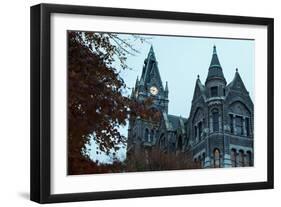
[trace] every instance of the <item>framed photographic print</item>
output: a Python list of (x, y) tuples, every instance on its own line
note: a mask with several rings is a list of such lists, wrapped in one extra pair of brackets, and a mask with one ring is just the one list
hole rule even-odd
[(269, 18), (234, 16), (110, 8), (46, 4), (42, 4), (31, 7), (31, 200), (41, 203), (63, 202), (153, 196), (263, 189), (273, 189), (273, 19)]

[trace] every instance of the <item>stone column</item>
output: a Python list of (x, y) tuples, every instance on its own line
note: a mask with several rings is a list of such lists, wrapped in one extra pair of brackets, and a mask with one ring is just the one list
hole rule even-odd
[(236, 115), (233, 115), (233, 131), (234, 135), (238, 134), (236, 132), (236, 122), (235, 118), (236, 120)]
[(198, 124), (196, 129), (197, 131), (197, 135), (196, 139), (197, 143), (198, 143), (200, 139), (199, 130)]
[(211, 116), (210, 119), (210, 124), (209, 125), (210, 129), (210, 133), (214, 132), (213, 131), (213, 121)]
[(246, 136), (247, 136), (246, 125), (246, 117), (243, 117), (243, 135)]
[(232, 166), (231, 159), (231, 155), (227, 154), (224, 154), (224, 158), (223, 167), (231, 167)]
[(219, 121), (218, 119), (219, 123), (219, 132), (222, 132), (222, 117), (219, 112)]

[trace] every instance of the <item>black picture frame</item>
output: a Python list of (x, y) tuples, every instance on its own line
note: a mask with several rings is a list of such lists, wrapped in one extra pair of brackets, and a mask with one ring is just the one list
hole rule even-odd
[[(274, 148), (273, 144), (274, 128), (274, 72), (273, 68), (274, 36), (274, 19), (268, 18), (205, 14), (144, 10), (79, 6), (66, 5), (44, 4), (40, 4), (31, 7), (31, 35), (30, 39), (31, 45), (31, 55), (30, 59), (31, 63), (31, 150), (30, 155), (31, 159), (30, 190), (30, 200), (41, 203), (81, 201), (110, 199), (129, 198), (138, 197), (189, 194), (246, 190), (267, 189), (272, 189), (274, 186)], [(118, 17), (149, 18), (154, 19), (188, 21), (214, 23), (213, 22), (254, 25), (262, 25), (267, 26), (267, 73), (268, 77), (267, 92), (268, 93), (267, 102), (268, 106), (267, 111), (267, 125), (268, 129), (267, 134), (267, 181), (263, 182), (255, 182), (232, 184), (206, 185), (200, 186), (173, 187), (114, 191), (98, 192), (91, 192), (68, 194), (51, 194), (51, 172), (50, 150), (51, 148), (50, 138), (51, 122), (51, 73), (50, 66), (51, 51), (50, 38), (51, 26), (50, 17), (52, 13), (91, 15)]]

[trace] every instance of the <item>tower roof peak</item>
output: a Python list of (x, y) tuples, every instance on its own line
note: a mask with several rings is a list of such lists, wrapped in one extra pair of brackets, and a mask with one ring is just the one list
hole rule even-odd
[(154, 52), (152, 43), (150, 47), (150, 52)]
[(148, 58), (154, 58), (155, 60), (155, 55), (153, 47), (153, 45), (151, 45), (150, 48), (148, 55)]
[(213, 54), (217, 54), (216, 47), (216, 45), (214, 45), (213, 48)]
[(212, 79), (220, 79), (222, 80), (226, 83), (220, 62), (218, 57), (216, 45), (214, 45), (213, 48), (213, 52), (211, 62), (209, 68), (208, 75), (206, 81), (207, 82), (211, 80)]

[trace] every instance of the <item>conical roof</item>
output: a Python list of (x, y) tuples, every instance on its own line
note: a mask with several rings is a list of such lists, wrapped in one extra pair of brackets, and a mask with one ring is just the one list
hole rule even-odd
[(206, 81), (206, 83), (211, 80), (214, 79), (219, 79), (223, 80), (226, 84), (226, 80), (225, 80), (221, 65), (220, 64), (216, 49), (216, 46), (213, 47), (213, 52), (211, 62), (209, 68), (208, 75)]

